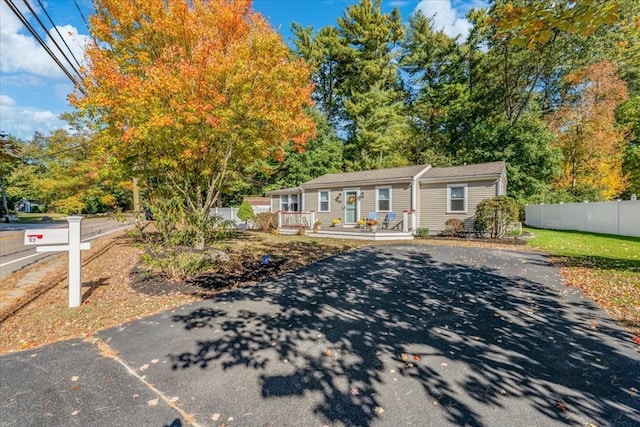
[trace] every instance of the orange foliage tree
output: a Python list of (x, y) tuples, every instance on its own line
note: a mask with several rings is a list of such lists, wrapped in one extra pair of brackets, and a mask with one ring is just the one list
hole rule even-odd
[(625, 190), (626, 178), (622, 170), (623, 153), (626, 143), (625, 130), (616, 125), (614, 111), (627, 97), (627, 89), (625, 83), (616, 75), (617, 69), (616, 64), (609, 62), (600, 62), (575, 73), (570, 74), (567, 78), (572, 88), (564, 102), (550, 118), (550, 126), (556, 136), (555, 144), (559, 147), (564, 156), (563, 174), (554, 182), (555, 189), (566, 190), (574, 194), (585, 190), (606, 200), (616, 197)]
[(309, 70), (305, 63), (292, 55), (282, 39), (259, 14), (253, 11), (249, 0), (97, 0), (90, 27), (94, 41), (86, 50), (87, 64), (82, 88), (71, 96), (71, 103), (96, 122), (103, 146), (137, 176), (147, 179), (157, 196), (179, 198), (184, 207), (185, 217), (197, 217), (200, 222), (205, 221), (230, 175), (239, 173), (249, 164), (268, 157), (282, 158), (284, 146), (291, 144), (301, 149), (315, 130), (314, 122), (304, 110), (311, 104), (312, 87)]
[(501, 10), (502, 17), (492, 23), (515, 36), (510, 40), (513, 44), (532, 49), (545, 44), (561, 31), (571, 34), (579, 34), (586, 37), (594, 34), (599, 27), (604, 24), (612, 24), (620, 20), (620, 2), (616, 0), (583, 1), (573, 0), (538, 0), (534, 1), (507, 1), (502, 4), (496, 3)]

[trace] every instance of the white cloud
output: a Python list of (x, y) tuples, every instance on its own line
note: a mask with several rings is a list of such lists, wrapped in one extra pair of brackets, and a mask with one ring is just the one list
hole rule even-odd
[(56, 99), (57, 99), (64, 103), (64, 104), (68, 104), (68, 97), (74, 90), (74, 85), (70, 81), (66, 80), (59, 83), (51, 86), (52, 90), (53, 89), (52, 93), (55, 94)]
[(25, 87), (29, 86), (33, 87), (44, 86), (48, 83), (45, 78), (32, 75), (32, 74), (21, 73), (19, 74), (2, 74), (0, 77), (0, 87), (5, 87), (5, 88), (13, 86), (16, 87)]
[[(44, 49), (39, 44), (34, 37), (27, 33), (22, 24), (3, 1), (0, 5), (0, 71), (7, 73), (25, 72), (43, 77), (64, 78), (64, 74)], [(83, 54), (83, 47), (89, 39), (88, 36), (79, 34), (76, 28), (70, 25), (56, 27), (78, 60), (82, 62)], [(47, 35), (44, 35), (46, 44), (58, 58), (63, 58), (53, 42), (53, 38), (77, 68), (77, 65), (67, 50), (56, 31), (52, 28)], [(60, 60), (67, 67), (65, 59)]]
[[(67, 95), (73, 91), (73, 85), (60, 68), (27, 30), (9, 8), (6, 2), (0, 0), (0, 130), (23, 139), (30, 139), (36, 130), (46, 135), (55, 129), (68, 128), (66, 123), (58, 118), (61, 113), (70, 109), (66, 101)], [(71, 55), (62, 40), (67, 44), (79, 62), (83, 62), (83, 48), (89, 40), (89, 36), (80, 34), (73, 25), (57, 25), (55, 29), (50, 27), (48, 32), (39, 32), (52, 52), (59, 52), (53, 40), (60, 46), (74, 66), (79, 67)], [(14, 2), (29, 19), (33, 19), (22, 2)], [(37, 22), (32, 21), (34, 28), (40, 28)], [(65, 65), (71, 67), (65, 60), (60, 59)], [(35, 10), (41, 16), (41, 11)]]
[[(52, 51), (56, 52), (53, 40), (55, 40), (60, 47), (65, 50), (67, 56), (77, 69), (78, 67), (76, 60), (81, 64), (83, 63), (84, 49), (90, 40), (89, 36), (80, 34), (74, 26), (70, 25), (66, 25), (62, 26), (56, 26), (57, 30), (50, 30), (49, 37), (47, 40), (47, 44), (51, 49)], [(67, 47), (68, 46), (71, 51), (72, 55), (67, 52)], [(60, 38), (61, 35), (64, 42)], [(63, 44), (66, 42), (67, 46)]]
[(452, 37), (460, 35), (461, 41), (466, 39), (471, 25), (464, 16), (467, 11), (472, 7), (478, 8), (486, 5), (483, 1), (476, 0), (462, 4), (452, 5), (452, 0), (422, 0), (416, 7), (416, 11), (419, 10), (427, 17), (431, 18), (435, 30), (443, 30), (444, 33)]
[(18, 138), (27, 140), (32, 138), (35, 129), (46, 135), (55, 129), (68, 128), (67, 123), (59, 119), (57, 114), (46, 110), (39, 110), (17, 106), (16, 101), (8, 95), (0, 95), (0, 130)]

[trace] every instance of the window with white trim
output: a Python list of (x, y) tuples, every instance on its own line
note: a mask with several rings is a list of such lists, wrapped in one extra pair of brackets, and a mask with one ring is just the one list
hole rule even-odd
[(377, 191), (376, 196), (376, 201), (377, 211), (381, 211), (383, 212), (391, 210), (391, 187), (380, 187), (375, 190)]
[(290, 195), (290, 197), (289, 210), (293, 212), (297, 212), (299, 211), (298, 200), (298, 195), (296, 194), (292, 194), (294, 195)]
[(318, 192), (318, 211), (323, 212), (330, 212), (330, 191), (328, 190), (322, 190)]
[(289, 211), (289, 200), (288, 195), (281, 195), (281, 210), (286, 212)]
[(447, 188), (447, 212), (451, 213), (458, 212), (462, 213), (466, 213), (467, 209), (467, 184), (449, 184)]

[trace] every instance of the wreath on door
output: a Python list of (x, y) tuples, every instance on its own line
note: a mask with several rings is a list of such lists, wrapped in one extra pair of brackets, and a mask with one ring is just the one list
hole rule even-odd
[(350, 204), (354, 204), (356, 200), (356, 199), (355, 195), (350, 195), (347, 200), (347, 203)]

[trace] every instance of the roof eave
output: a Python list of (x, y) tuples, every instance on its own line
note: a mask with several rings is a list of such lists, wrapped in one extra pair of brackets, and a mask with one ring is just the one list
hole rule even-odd
[(448, 182), (455, 181), (453, 182), (466, 181), (480, 181), (490, 179), (499, 179), (503, 174), (503, 172), (497, 173), (484, 174), (478, 175), (460, 175), (444, 177), (437, 177), (431, 178), (427, 177), (423, 177), (418, 180), (421, 182)]
[(269, 196), (286, 194), (290, 194), (303, 191), (301, 187), (295, 187), (291, 188), (288, 188), (275, 190), (267, 192), (265, 193)]
[(414, 178), (412, 177), (404, 177), (400, 178), (393, 178), (370, 180), (354, 180), (342, 181), (331, 183), (303, 184), (300, 186), (304, 189), (313, 189), (343, 187), (350, 187), (358, 185), (375, 185), (386, 184), (407, 183), (411, 183)]

